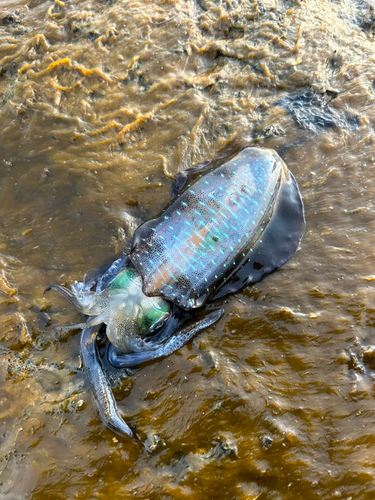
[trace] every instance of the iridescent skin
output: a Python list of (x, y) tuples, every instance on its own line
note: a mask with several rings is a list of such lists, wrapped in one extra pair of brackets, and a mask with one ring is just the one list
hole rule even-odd
[(143, 276), (143, 290), (146, 295), (161, 295), (187, 310), (203, 305), (236, 266), (246, 257), (255, 241), (259, 239), (270, 218), (271, 211), (285, 165), (274, 151), (247, 147), (231, 160), (199, 177), (194, 183), (190, 184), (158, 218), (147, 222), (138, 229), (134, 236), (135, 244), (128, 257)]

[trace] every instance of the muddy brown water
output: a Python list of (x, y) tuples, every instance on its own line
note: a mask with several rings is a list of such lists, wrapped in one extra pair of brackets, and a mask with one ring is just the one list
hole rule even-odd
[[(375, 6), (373, 0), (177, 0), (173, 1), (79, 0), (1, 0), (0, 13), (0, 497), (10, 499), (215, 499), (371, 499), (375, 497), (375, 294), (374, 215), (375, 165)], [(262, 282), (219, 303), (227, 312), (220, 322), (173, 355), (122, 374), (114, 382), (114, 392), (127, 421), (137, 430), (142, 443), (117, 437), (105, 428), (95, 413), (79, 358), (79, 332), (62, 336), (53, 326), (84, 320), (59, 295), (42, 293), (49, 284), (78, 281), (87, 270), (111, 261), (124, 247), (136, 225), (157, 213), (170, 200), (171, 176), (197, 162), (213, 158), (227, 145), (239, 140), (277, 150), (299, 182), (306, 209), (307, 229), (299, 251), (292, 260)]]

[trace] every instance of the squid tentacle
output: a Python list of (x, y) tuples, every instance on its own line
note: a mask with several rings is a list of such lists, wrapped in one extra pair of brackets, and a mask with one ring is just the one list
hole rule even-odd
[(101, 419), (106, 426), (114, 432), (121, 436), (134, 437), (134, 433), (122, 418), (110, 385), (99, 362), (96, 347), (96, 343), (97, 331), (92, 328), (86, 328), (82, 331), (81, 340), (81, 349), (82, 361), (92, 394), (94, 404), (98, 412)]
[(140, 352), (136, 352), (122, 355), (117, 353), (114, 347), (110, 344), (108, 351), (108, 359), (111, 365), (116, 368), (128, 368), (137, 366), (142, 363), (158, 358), (167, 356), (183, 346), (192, 338), (202, 330), (210, 326), (220, 319), (224, 313), (223, 308), (210, 313), (202, 320), (193, 324), (167, 339), (164, 344), (160, 344), (159, 346), (154, 345), (152, 350)]

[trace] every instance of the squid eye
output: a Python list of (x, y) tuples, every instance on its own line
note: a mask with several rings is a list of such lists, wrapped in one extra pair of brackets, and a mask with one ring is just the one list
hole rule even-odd
[(169, 316), (171, 315), (167, 314), (166, 315), (155, 322), (151, 327), (149, 331), (152, 332), (158, 329), (164, 325), (169, 318)]
[(168, 311), (161, 314), (160, 311), (154, 310), (150, 311), (142, 316), (138, 315), (138, 323), (141, 329), (145, 333), (152, 332), (160, 328), (166, 322), (170, 315)]

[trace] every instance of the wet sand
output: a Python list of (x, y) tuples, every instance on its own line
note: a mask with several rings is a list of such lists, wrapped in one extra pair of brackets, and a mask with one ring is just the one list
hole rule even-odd
[[(375, 94), (374, 9), (371, 2), (342, 0), (185, 1), (65, 0), (2, 0), (0, 14), (0, 496), (9, 499), (104, 499), (111, 498), (164, 499), (372, 499), (375, 494), (375, 396), (374, 287)], [(105, 428), (95, 413), (79, 357), (79, 331), (64, 336), (53, 326), (84, 321), (61, 297), (43, 290), (52, 283), (68, 284), (80, 279), (85, 272), (110, 261), (124, 248), (137, 224), (158, 213), (170, 198), (172, 175), (196, 163), (213, 158), (227, 145), (238, 141), (276, 150), (296, 177), (305, 203), (307, 230), (296, 256), (275, 273), (245, 291), (218, 302), (227, 314), (214, 326), (173, 355), (114, 377), (114, 393), (128, 423), (138, 432), (142, 443), (120, 438)]]

